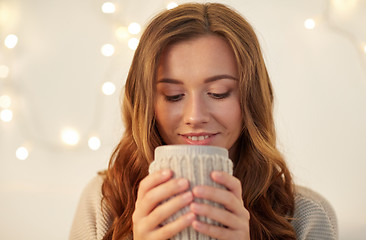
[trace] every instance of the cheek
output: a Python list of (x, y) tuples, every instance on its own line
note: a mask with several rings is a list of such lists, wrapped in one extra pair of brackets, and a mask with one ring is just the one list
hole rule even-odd
[(157, 123), (163, 131), (167, 132), (169, 128), (173, 126), (177, 121), (179, 117), (177, 113), (179, 111), (176, 107), (172, 107), (172, 104), (170, 104), (164, 101), (157, 101), (155, 105), (155, 112)]
[(240, 125), (241, 128), (242, 120), (242, 116), (239, 102), (237, 101), (229, 101), (231, 102), (227, 102), (224, 106), (221, 106), (219, 115), (220, 113), (221, 120), (226, 123), (224, 124), (229, 128), (236, 128)]

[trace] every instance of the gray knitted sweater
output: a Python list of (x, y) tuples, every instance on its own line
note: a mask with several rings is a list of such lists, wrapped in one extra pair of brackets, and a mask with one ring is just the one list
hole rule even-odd
[[(337, 223), (335, 213), (331, 206), (323, 197), (311, 190), (303, 187), (296, 187), (295, 204), (295, 208), (294, 219), (292, 223), (297, 235), (297, 239), (302, 240), (331, 240), (338, 239), (338, 234)], [(71, 240), (101, 240), (111, 224), (112, 220), (105, 206), (101, 206), (101, 197), (102, 199), (101, 187), (103, 180), (102, 176), (97, 176), (91, 180), (82, 193), (73, 222), (69, 238)], [(101, 213), (103, 208), (105, 214)]]

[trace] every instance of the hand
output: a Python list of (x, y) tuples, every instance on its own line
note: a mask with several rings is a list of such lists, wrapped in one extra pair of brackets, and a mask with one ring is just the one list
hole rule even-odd
[(225, 172), (212, 172), (211, 177), (214, 181), (226, 187), (228, 189), (221, 189), (208, 186), (198, 186), (193, 189), (193, 193), (194, 197), (210, 200), (223, 205), (224, 209), (205, 204), (193, 203), (190, 206), (191, 211), (197, 215), (205, 216), (220, 223), (226, 227), (215, 226), (194, 220), (192, 225), (195, 230), (216, 239), (225, 240), (233, 239), (240, 240), (250, 240), (250, 233), (249, 224), (250, 214), (244, 206), (242, 198), (242, 191), (241, 182), (236, 178)]
[(169, 170), (162, 170), (149, 175), (140, 182), (137, 199), (135, 205), (135, 210), (132, 217), (133, 225), (133, 239), (137, 240), (142, 239), (156, 240), (161, 239), (169, 239), (187, 227), (190, 226), (195, 218), (194, 214), (190, 212), (180, 217), (172, 222), (160, 227), (162, 222), (182, 208), (189, 205), (193, 200), (192, 192), (185, 192), (189, 187), (189, 182), (185, 179), (171, 179), (173, 173)]

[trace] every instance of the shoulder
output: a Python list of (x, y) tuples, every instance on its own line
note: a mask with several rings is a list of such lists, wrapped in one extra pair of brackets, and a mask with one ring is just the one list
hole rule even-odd
[(301, 186), (295, 186), (295, 207), (294, 218), (292, 224), (296, 232), (297, 239), (308, 239), (306, 240), (315, 239), (338, 239), (338, 235), (337, 222), (336, 215), (334, 210), (330, 204), (324, 197), (312, 190)]
[(111, 223), (111, 219), (110, 214), (108, 210), (102, 203), (102, 193), (101, 189), (104, 181), (104, 177), (102, 175), (98, 175), (91, 179), (82, 192), (76, 212), (74, 218), (70, 233), (70, 240), (87, 239), (102, 239), (109, 227)]

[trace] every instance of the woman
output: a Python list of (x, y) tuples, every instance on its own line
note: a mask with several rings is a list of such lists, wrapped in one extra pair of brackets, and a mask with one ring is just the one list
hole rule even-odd
[[(256, 36), (251, 26), (236, 12), (221, 4), (184, 4), (172, 10), (164, 11), (153, 19), (142, 36), (134, 57), (126, 83), (123, 105), (125, 132), (111, 158), (108, 170), (93, 180), (83, 192), (69, 239), (160, 239), (168, 239), (190, 226), (202, 233), (216, 239), (337, 239), (337, 234), (335, 214), (323, 198), (307, 189), (295, 187), (283, 158), (276, 148), (276, 137), (272, 113), (273, 101), (272, 88)], [(153, 159), (154, 148), (166, 144), (202, 144), (226, 147), (234, 164), (234, 177), (217, 171), (210, 174), (213, 180), (225, 186), (227, 190), (213, 189), (203, 185), (187, 192), (189, 183), (184, 179), (172, 179), (172, 171), (162, 171), (148, 176), (148, 168)], [(190, 206), (190, 212), (170, 224), (162, 225), (163, 221), (184, 206)], [(224, 205), (224, 210), (193, 202), (193, 198), (204, 198)], [(197, 215), (203, 215), (222, 223), (225, 227), (208, 225), (197, 221)]]

